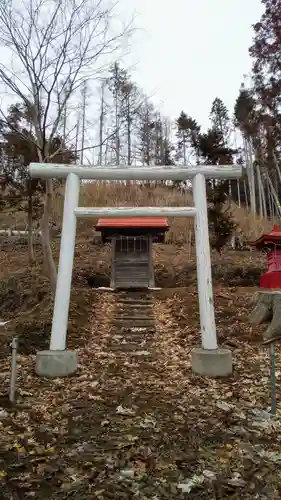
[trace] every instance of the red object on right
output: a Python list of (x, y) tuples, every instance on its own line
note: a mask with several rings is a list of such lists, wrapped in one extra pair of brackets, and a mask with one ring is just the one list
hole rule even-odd
[(260, 287), (264, 289), (281, 289), (281, 230), (279, 226), (275, 224), (271, 232), (263, 235), (254, 242), (250, 243), (251, 246), (255, 246), (259, 250), (267, 250), (267, 258), (268, 270), (260, 278)]

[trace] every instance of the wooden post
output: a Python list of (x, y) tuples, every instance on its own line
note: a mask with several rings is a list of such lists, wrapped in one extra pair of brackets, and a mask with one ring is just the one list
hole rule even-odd
[(79, 196), (80, 180), (77, 175), (70, 173), (67, 178), (65, 192), (63, 219), (59, 261), (57, 281), (54, 309), (51, 335), (50, 346), (50, 350), (61, 351), (66, 350), (66, 338), (68, 322), (69, 303), (70, 299), (71, 286), (76, 233), (76, 217), (73, 210), (78, 206)]
[(195, 224), (195, 236), (197, 264), (197, 281), (199, 300), (200, 319), (202, 342), (202, 348), (209, 350), (214, 350), (218, 347), (216, 335), (212, 286), (210, 251), (209, 238), (208, 221), (205, 178), (200, 172), (193, 178), (193, 197), (196, 209)]
[(116, 236), (113, 236), (111, 240), (111, 275), (110, 288), (115, 289), (116, 284), (115, 280), (116, 282)]
[(149, 263), (148, 261), (149, 269), (149, 286), (150, 288), (154, 288), (155, 286), (155, 281), (153, 265), (153, 252), (152, 239), (152, 235), (149, 235), (148, 238), (148, 247)]

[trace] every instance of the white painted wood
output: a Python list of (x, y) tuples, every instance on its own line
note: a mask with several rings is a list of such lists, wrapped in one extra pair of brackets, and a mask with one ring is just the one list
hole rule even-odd
[(77, 207), (74, 211), (76, 217), (107, 217), (111, 218), (128, 217), (191, 217), (195, 216), (196, 212), (195, 207), (110, 207), (106, 207), (102, 208), (98, 207)]
[(71, 173), (76, 174), (80, 179), (113, 180), (182, 180), (192, 179), (198, 172), (206, 177), (217, 179), (235, 179), (241, 176), (242, 172), (242, 167), (238, 165), (200, 165), (192, 167), (180, 166), (161, 166), (139, 167), (129, 166), (131, 167), (114, 167), (63, 165), (59, 164), (37, 163), (31, 163), (29, 167), (29, 172), (32, 178), (65, 178)]
[(80, 181), (78, 176), (71, 172), (67, 178), (66, 183), (64, 204), (63, 221), (61, 238), (60, 253), (57, 282), (53, 318), (50, 345), (50, 350), (66, 350), (66, 339), (71, 285), (76, 232), (76, 218), (73, 210), (78, 206), (79, 198)]
[(205, 177), (201, 174), (197, 174), (193, 180), (193, 197), (196, 209), (195, 226), (196, 257), (197, 259), (197, 282), (199, 299), (200, 321), (202, 341), (202, 348), (210, 350), (218, 349), (217, 341), (215, 320), (213, 298), (212, 283), (211, 264), (209, 238), (207, 205), (206, 194), (206, 188)]
[(4, 321), (0, 320), (0, 327), (3, 327), (10, 322), (10, 320), (6, 321)]

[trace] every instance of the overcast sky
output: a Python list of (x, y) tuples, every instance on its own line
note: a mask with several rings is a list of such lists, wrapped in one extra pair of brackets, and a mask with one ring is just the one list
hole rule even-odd
[(223, 100), (231, 112), (244, 74), (250, 73), (251, 61), (247, 51), (251, 43), (253, 32), (251, 25), (259, 20), (262, 10), (261, 0), (119, 0), (125, 13), (136, 11), (135, 24), (139, 29), (132, 39), (131, 54), (125, 63), (134, 66), (133, 77), (136, 82), (148, 95), (153, 95), (154, 102), (161, 111), (171, 118), (175, 118), (182, 109), (197, 120), (204, 128), (208, 126), (208, 117), (213, 99), (218, 96)]

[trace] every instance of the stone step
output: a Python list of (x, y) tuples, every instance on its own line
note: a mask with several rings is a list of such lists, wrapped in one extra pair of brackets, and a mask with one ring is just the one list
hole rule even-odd
[(124, 359), (127, 361), (131, 359), (135, 362), (138, 360), (141, 361), (145, 360), (149, 360), (152, 355), (152, 351), (151, 351), (147, 349), (138, 349), (140, 350), (132, 351), (124, 351), (126, 352), (118, 351), (114, 352), (114, 354), (116, 358)]
[(120, 292), (118, 294), (120, 299), (124, 298), (135, 300), (143, 300), (147, 299), (151, 300), (152, 298), (151, 293), (146, 290), (143, 290), (139, 289), (137, 290), (130, 290), (128, 291), (124, 290), (120, 290)]
[(155, 324), (154, 320), (138, 320), (132, 319), (134, 320), (122, 319), (114, 319), (112, 324), (118, 327), (132, 328), (134, 327), (138, 328), (139, 327), (151, 327), (155, 326)]
[(138, 346), (142, 346), (146, 345), (151, 344), (152, 340), (151, 334), (148, 336), (144, 336), (140, 337), (140, 336), (126, 334), (126, 336), (124, 337), (122, 342), (115, 342), (112, 338), (112, 340), (109, 345), (110, 346), (119, 346), (120, 349), (122, 349), (122, 346), (128, 343), (131, 344), (137, 344)]
[(119, 307), (124, 308), (124, 307), (132, 309), (142, 309), (146, 308), (148, 309), (152, 309), (152, 304), (148, 302), (148, 303), (129, 302), (128, 302), (119, 302)]
[(119, 313), (117, 311), (113, 317), (113, 319), (135, 321), (146, 321), (146, 320), (155, 322), (155, 316), (149, 313), (145, 314), (139, 313), (141, 314), (132, 314), (131, 312), (127, 313)]
[(139, 346), (135, 349), (129, 349), (131, 348), (125, 349), (115, 349), (110, 346), (108, 348), (117, 358), (118, 356), (122, 357), (126, 356), (126, 358), (131, 357), (146, 357), (151, 356), (151, 354), (150, 349), (146, 348), (143, 348)]
[(125, 315), (116, 314), (113, 318), (114, 320), (121, 321), (132, 321), (130, 322), (139, 321), (137, 322), (146, 321), (153, 322), (153, 324), (155, 323), (155, 319), (153, 315), (129, 315), (123, 314)]
[(143, 339), (151, 337), (151, 333), (155, 331), (155, 325), (151, 326), (134, 327), (129, 327), (123, 326), (118, 328), (120, 329), (118, 330), (113, 333), (111, 338), (115, 341), (122, 341), (122, 339), (130, 337)]
[(124, 352), (145, 351), (149, 350), (149, 346), (144, 346), (137, 343), (131, 343), (127, 342), (129, 343), (119, 344), (111, 344), (111, 343), (107, 346), (110, 351), (117, 352), (115, 351)]
[(154, 315), (152, 308), (148, 307), (137, 307), (139, 308), (132, 307), (134, 308), (125, 306), (123, 307), (118, 307), (120, 308), (116, 309), (116, 313), (124, 314), (122, 313), (129, 314), (140, 314), (142, 315), (147, 314)]
[(153, 306), (153, 304), (151, 300), (149, 299), (144, 300), (134, 299), (129, 299), (125, 298), (118, 301), (121, 306), (123, 304), (131, 306), (142, 307)]
[(138, 311), (132, 310), (123, 310), (119, 311), (116, 311), (115, 316), (116, 317), (128, 317), (137, 318), (135, 317), (143, 318), (147, 318), (154, 319), (154, 315), (151, 311), (143, 310), (136, 310)]
[(154, 324), (153, 326), (132, 327), (130, 327), (122, 326), (118, 328), (119, 335), (123, 335), (121, 336), (127, 335), (137, 335), (135, 336), (142, 335), (143, 336), (147, 335), (151, 336), (151, 334), (155, 333), (156, 329)]
[(141, 314), (138, 312), (134, 314), (133, 315), (131, 311), (130, 312), (122, 313), (120, 312), (115, 314), (114, 319), (118, 319), (135, 320), (146, 320), (146, 319), (150, 320), (154, 320), (154, 315), (152, 314), (147, 313)]

